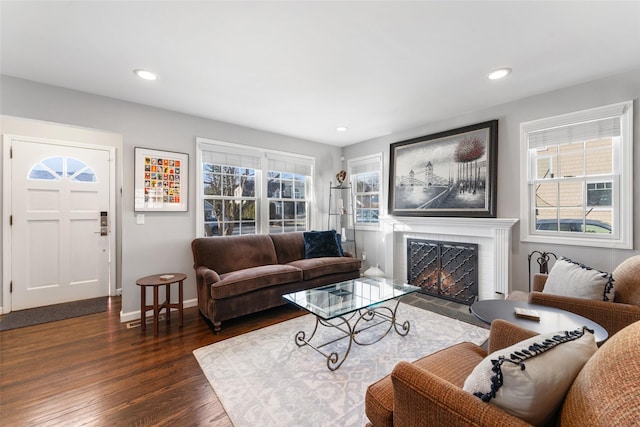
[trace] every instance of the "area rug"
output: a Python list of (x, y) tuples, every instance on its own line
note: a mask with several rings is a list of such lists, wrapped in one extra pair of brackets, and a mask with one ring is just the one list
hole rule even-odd
[[(307, 315), (197, 349), (193, 353), (235, 427), (264, 426), (364, 426), (367, 421), (364, 410), (364, 399), (367, 386), (390, 372), (400, 360), (412, 361), (454, 344), (465, 341), (481, 344), (488, 338), (489, 330), (402, 303), (398, 310), (399, 321), (410, 321), (409, 335), (402, 337), (393, 331), (377, 343), (367, 346), (354, 345), (342, 366), (337, 371), (329, 371), (326, 359), (310, 347), (298, 347), (293, 340), (297, 332), (304, 329), (308, 338), (316, 321), (312, 315)], [(337, 335), (327, 328), (321, 328), (313, 339), (322, 342)], [(325, 349), (343, 354), (348, 342), (344, 338)], [(375, 332), (373, 328), (360, 336), (362, 340), (367, 339), (366, 333)]]
[(90, 299), (29, 309), (14, 311), (0, 317), (0, 331), (15, 329), (30, 326), (81, 316), (103, 312), (107, 311), (108, 301), (109, 297), (100, 297)]

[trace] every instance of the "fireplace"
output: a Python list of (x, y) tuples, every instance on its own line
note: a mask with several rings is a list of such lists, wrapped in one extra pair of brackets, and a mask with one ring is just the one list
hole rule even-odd
[(387, 276), (404, 282), (409, 277), (407, 267), (407, 239), (433, 240), (458, 244), (465, 243), (477, 244), (478, 300), (503, 298), (508, 294), (511, 282), (510, 277), (511, 229), (517, 223), (517, 219), (501, 218), (465, 218), (443, 217), (403, 217), (381, 216), (382, 241), (384, 245), (383, 260), (383, 270)]
[(407, 265), (408, 283), (420, 287), (422, 293), (468, 305), (476, 301), (478, 297), (478, 245), (472, 243), (446, 242), (434, 240), (416, 239), (409, 238), (407, 242)]

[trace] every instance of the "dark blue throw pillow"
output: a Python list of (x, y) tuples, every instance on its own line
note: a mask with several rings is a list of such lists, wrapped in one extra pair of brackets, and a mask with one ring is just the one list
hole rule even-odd
[(312, 231), (303, 233), (305, 246), (305, 258), (332, 257), (339, 257), (343, 256), (343, 253), (339, 237), (335, 230), (330, 230), (328, 231)]

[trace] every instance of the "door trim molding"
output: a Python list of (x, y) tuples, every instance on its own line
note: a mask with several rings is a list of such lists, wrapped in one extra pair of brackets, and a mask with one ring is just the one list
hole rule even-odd
[(2, 199), (3, 207), (3, 211), (2, 216), (3, 220), (2, 229), (3, 243), (3, 249), (2, 264), (3, 268), (2, 287), (2, 315), (11, 311), (11, 294), (10, 290), (11, 272), (11, 231), (10, 226), (11, 204), (11, 166), (10, 149), (12, 140), (11, 135), (3, 135), (3, 195)]
[(3, 240), (2, 245), (3, 250), (2, 261), (2, 306), (0, 306), (0, 314), (6, 314), (12, 311), (12, 298), (10, 286), (12, 278), (12, 235), (10, 221), (11, 213), (12, 187), (11, 183), (12, 171), (12, 165), (10, 153), (11, 147), (16, 140), (55, 145), (107, 151), (109, 155), (109, 209), (111, 221), (109, 228), (109, 296), (116, 295), (116, 232), (117, 228), (116, 201), (117, 194), (116, 189), (116, 148), (111, 146), (38, 137), (12, 134), (3, 134), (3, 175), (2, 216), (3, 220), (2, 229)]

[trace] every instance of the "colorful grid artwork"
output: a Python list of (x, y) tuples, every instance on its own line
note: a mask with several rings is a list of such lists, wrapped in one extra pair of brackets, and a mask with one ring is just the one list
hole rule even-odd
[(176, 158), (166, 157), (160, 157), (144, 156), (144, 197), (145, 203), (170, 203), (181, 204), (181, 186), (183, 175), (181, 168), (181, 160)]

